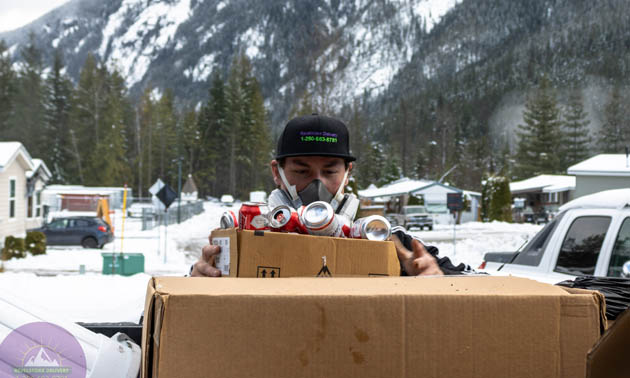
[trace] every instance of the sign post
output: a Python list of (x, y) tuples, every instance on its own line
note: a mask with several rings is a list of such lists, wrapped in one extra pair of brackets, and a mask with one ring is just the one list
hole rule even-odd
[(462, 193), (458, 192), (459, 193), (447, 193), (447, 206), (453, 215), (454, 220), (453, 237), (453, 255), (456, 256), (456, 231), (457, 217), (457, 213), (462, 210), (463, 206), (463, 202)]
[(157, 192), (156, 197), (164, 204), (165, 208), (165, 242), (164, 259), (164, 263), (166, 263), (167, 257), (167, 234), (168, 218), (167, 220), (168, 212), (168, 207), (174, 202), (177, 197), (177, 193), (167, 184), (163, 184), (165, 185)]

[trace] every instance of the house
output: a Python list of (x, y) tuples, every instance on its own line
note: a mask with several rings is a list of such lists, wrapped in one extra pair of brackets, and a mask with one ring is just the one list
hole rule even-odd
[(108, 204), (110, 209), (122, 209), (124, 195), (126, 189), (128, 198), (132, 198), (132, 189), (123, 187), (90, 187), (79, 185), (52, 185), (47, 187), (42, 193), (44, 204), (50, 207), (51, 212), (63, 211), (84, 212), (96, 212), (99, 199), (108, 199)]
[(534, 219), (530, 219), (534, 214), (551, 213), (556, 213), (561, 205), (575, 198), (576, 176), (558, 175), (540, 175), (524, 180), (510, 183), (510, 190), (514, 205), (514, 210), (513, 217), (515, 221), (534, 221)]
[(424, 205), (432, 216), (436, 224), (448, 224), (453, 222), (453, 218), (447, 207), (447, 193), (462, 193), (470, 204), (469, 210), (462, 213), (461, 222), (475, 221), (479, 219), (479, 210), (481, 198), (481, 194), (476, 192), (462, 190), (436, 181), (426, 180), (414, 180), (407, 178), (403, 178), (378, 188), (372, 185), (367, 189), (358, 191), (359, 197), (365, 205), (369, 205), (377, 203), (383, 203), (386, 208), (386, 212), (400, 212), (403, 206), (407, 205), (411, 196), (422, 198)]
[(0, 244), (4, 243), (5, 236), (24, 237), (27, 229), (38, 227), (42, 224), (44, 214), (41, 194), (47, 182), (51, 177), (51, 173), (42, 160), (32, 158), (24, 146), (19, 142), (0, 142)]
[(568, 173), (576, 176), (575, 198), (605, 190), (630, 187), (630, 156), (627, 154), (600, 154), (579, 163), (568, 168)]

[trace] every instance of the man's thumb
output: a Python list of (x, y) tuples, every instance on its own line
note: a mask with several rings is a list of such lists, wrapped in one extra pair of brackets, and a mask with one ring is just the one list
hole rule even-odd
[(421, 257), (429, 254), (429, 253), (422, 243), (416, 239), (412, 239), (412, 245), (413, 253), (414, 257)]

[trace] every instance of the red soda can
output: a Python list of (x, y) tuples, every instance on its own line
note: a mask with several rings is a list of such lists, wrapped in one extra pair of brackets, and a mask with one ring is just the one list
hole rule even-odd
[(230, 210), (226, 210), (222, 215), (220, 221), (220, 229), (238, 228), (239, 226), (238, 218), (234, 212)]
[(279, 232), (295, 232), (304, 234), (308, 234), (308, 231), (300, 221), (298, 211), (286, 205), (279, 205), (269, 212), (269, 219), (271, 230)]
[(309, 233), (314, 235), (340, 237), (344, 237), (349, 234), (350, 222), (346, 217), (334, 213), (332, 206), (328, 203), (323, 201), (316, 201), (302, 208), (300, 212), (300, 220)]
[(241, 207), (239, 211), (239, 216), (238, 225), (240, 229), (247, 230), (270, 230), (269, 223), (267, 216), (269, 211), (268, 207), (265, 203), (245, 202)]

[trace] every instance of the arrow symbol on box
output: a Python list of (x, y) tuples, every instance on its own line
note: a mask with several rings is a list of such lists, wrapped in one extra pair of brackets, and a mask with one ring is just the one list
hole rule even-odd
[(263, 278), (266, 277), (266, 271), (264, 268), (261, 273)]

